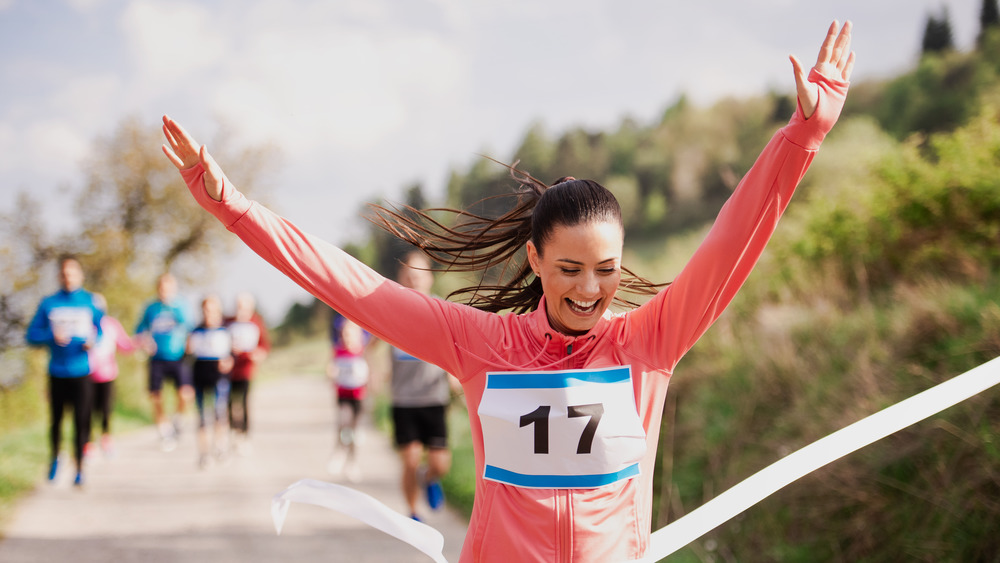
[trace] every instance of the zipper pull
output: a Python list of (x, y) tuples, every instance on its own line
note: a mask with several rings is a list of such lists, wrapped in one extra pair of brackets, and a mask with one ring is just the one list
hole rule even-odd
[(567, 345), (567, 355), (571, 355), (572, 353), (573, 344), (571, 343)]

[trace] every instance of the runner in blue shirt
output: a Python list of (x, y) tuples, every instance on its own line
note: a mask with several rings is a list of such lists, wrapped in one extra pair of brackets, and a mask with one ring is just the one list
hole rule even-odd
[(83, 450), (88, 439), (92, 405), (90, 373), (91, 369), (87, 352), (101, 334), (100, 324), (103, 312), (95, 306), (93, 295), (82, 289), (84, 275), (81, 265), (75, 258), (67, 257), (60, 260), (60, 290), (42, 300), (26, 332), (26, 341), (33, 346), (47, 346), (50, 351), (48, 374), (51, 419), (50, 430), (51, 460), (48, 479), (53, 482), (57, 473), (63, 411), (66, 404), (71, 404), (74, 412), (74, 456), (76, 464), (75, 486), (83, 485)]
[[(181, 428), (182, 417), (194, 395), (190, 370), (184, 361), (190, 324), (185, 310), (176, 298), (177, 282), (173, 275), (166, 273), (158, 278), (157, 289), (158, 299), (147, 306), (135, 330), (137, 336), (150, 357), (148, 388), (154, 411), (154, 418), (160, 434), (163, 449), (168, 452), (176, 447), (176, 440)], [(165, 380), (171, 380), (177, 393), (176, 411), (173, 418), (173, 425), (168, 423), (162, 400), (162, 390)]]

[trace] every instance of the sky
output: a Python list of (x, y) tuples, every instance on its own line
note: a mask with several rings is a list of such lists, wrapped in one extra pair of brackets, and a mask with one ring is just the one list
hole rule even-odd
[[(702, 106), (724, 97), (793, 90), (789, 53), (811, 65), (831, 20), (854, 22), (855, 81), (895, 76), (916, 64), (926, 16), (948, 10), (957, 48), (969, 50), (977, 33), (981, 0), (720, 0), (706, 2), (633, 0), (204, 0), (0, 0), (0, 211), (10, 212), (16, 192), (27, 190), (46, 201), (46, 220), (55, 226), (72, 224), (72, 194), (84, 184), (82, 165), (98, 138), (112, 134), (125, 118), (135, 117), (155, 128), (164, 113), (180, 121), (195, 138), (205, 143), (225, 124), (236, 147), (271, 145), (277, 172), (267, 195), (270, 207), (312, 233), (339, 245), (359, 238), (366, 228), (358, 213), (365, 202), (381, 198), (399, 201), (405, 188), (419, 182), (431, 203), (440, 203), (450, 171), (468, 168), (482, 153), (508, 160), (530, 126), (540, 124), (553, 138), (569, 128), (612, 129), (626, 116), (650, 124), (681, 95)], [(224, 259), (222, 276), (186, 290), (193, 297), (211, 290), (228, 299), (241, 289), (253, 292), (268, 323), (277, 323), (292, 302), (307, 302), (308, 295), (241, 246)]]

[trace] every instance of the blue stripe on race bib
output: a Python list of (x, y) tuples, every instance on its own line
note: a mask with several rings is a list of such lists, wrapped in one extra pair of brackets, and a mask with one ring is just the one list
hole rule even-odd
[(484, 478), (518, 486), (532, 488), (595, 488), (614, 483), (621, 480), (637, 476), (639, 472), (639, 464), (636, 463), (619, 471), (605, 474), (581, 475), (527, 475), (514, 472), (487, 465), (484, 472)]
[(487, 389), (552, 389), (573, 387), (591, 383), (618, 383), (630, 380), (630, 370), (628, 366), (622, 366), (602, 370), (555, 372), (492, 373), (488, 373)]
[(420, 361), (418, 358), (404, 351), (397, 348), (393, 348), (393, 354), (395, 359), (399, 361)]

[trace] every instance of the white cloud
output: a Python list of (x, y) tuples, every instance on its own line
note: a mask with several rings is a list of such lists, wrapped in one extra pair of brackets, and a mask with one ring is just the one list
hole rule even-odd
[(155, 0), (137, 0), (130, 3), (122, 13), (119, 24), (126, 40), (125, 50), (129, 53), (138, 79), (155, 84), (165, 84), (191, 77), (196, 71), (214, 66), (225, 60), (227, 49), (225, 36), (212, 21), (213, 14), (206, 8), (194, 3), (170, 2)]
[(107, 4), (109, 0), (65, 0), (68, 5), (78, 12), (85, 13), (91, 12)]
[(39, 168), (52, 167), (59, 169), (76, 166), (88, 152), (90, 144), (90, 139), (81, 134), (80, 129), (63, 120), (50, 119), (35, 122), (29, 125), (23, 132), (23, 139), (29, 148), (31, 157), (29, 164), (33, 167)]
[(466, 62), (460, 46), (449, 43), (445, 37), (416, 28), (406, 28), (390, 24), (379, 27), (366, 25), (366, 18), (378, 20), (386, 15), (375, 3), (363, 12), (350, 12), (348, 24), (342, 14), (327, 13), (289, 18), (286, 10), (273, 14), (269, 9), (274, 4), (262, 3), (239, 23), (240, 36), (226, 62), (212, 70), (223, 77), (212, 94), (215, 113), (227, 116), (255, 140), (276, 139), (299, 158), (328, 153), (331, 148), (356, 151), (371, 150), (377, 143), (394, 134), (429, 107), (449, 103), (464, 87)]

